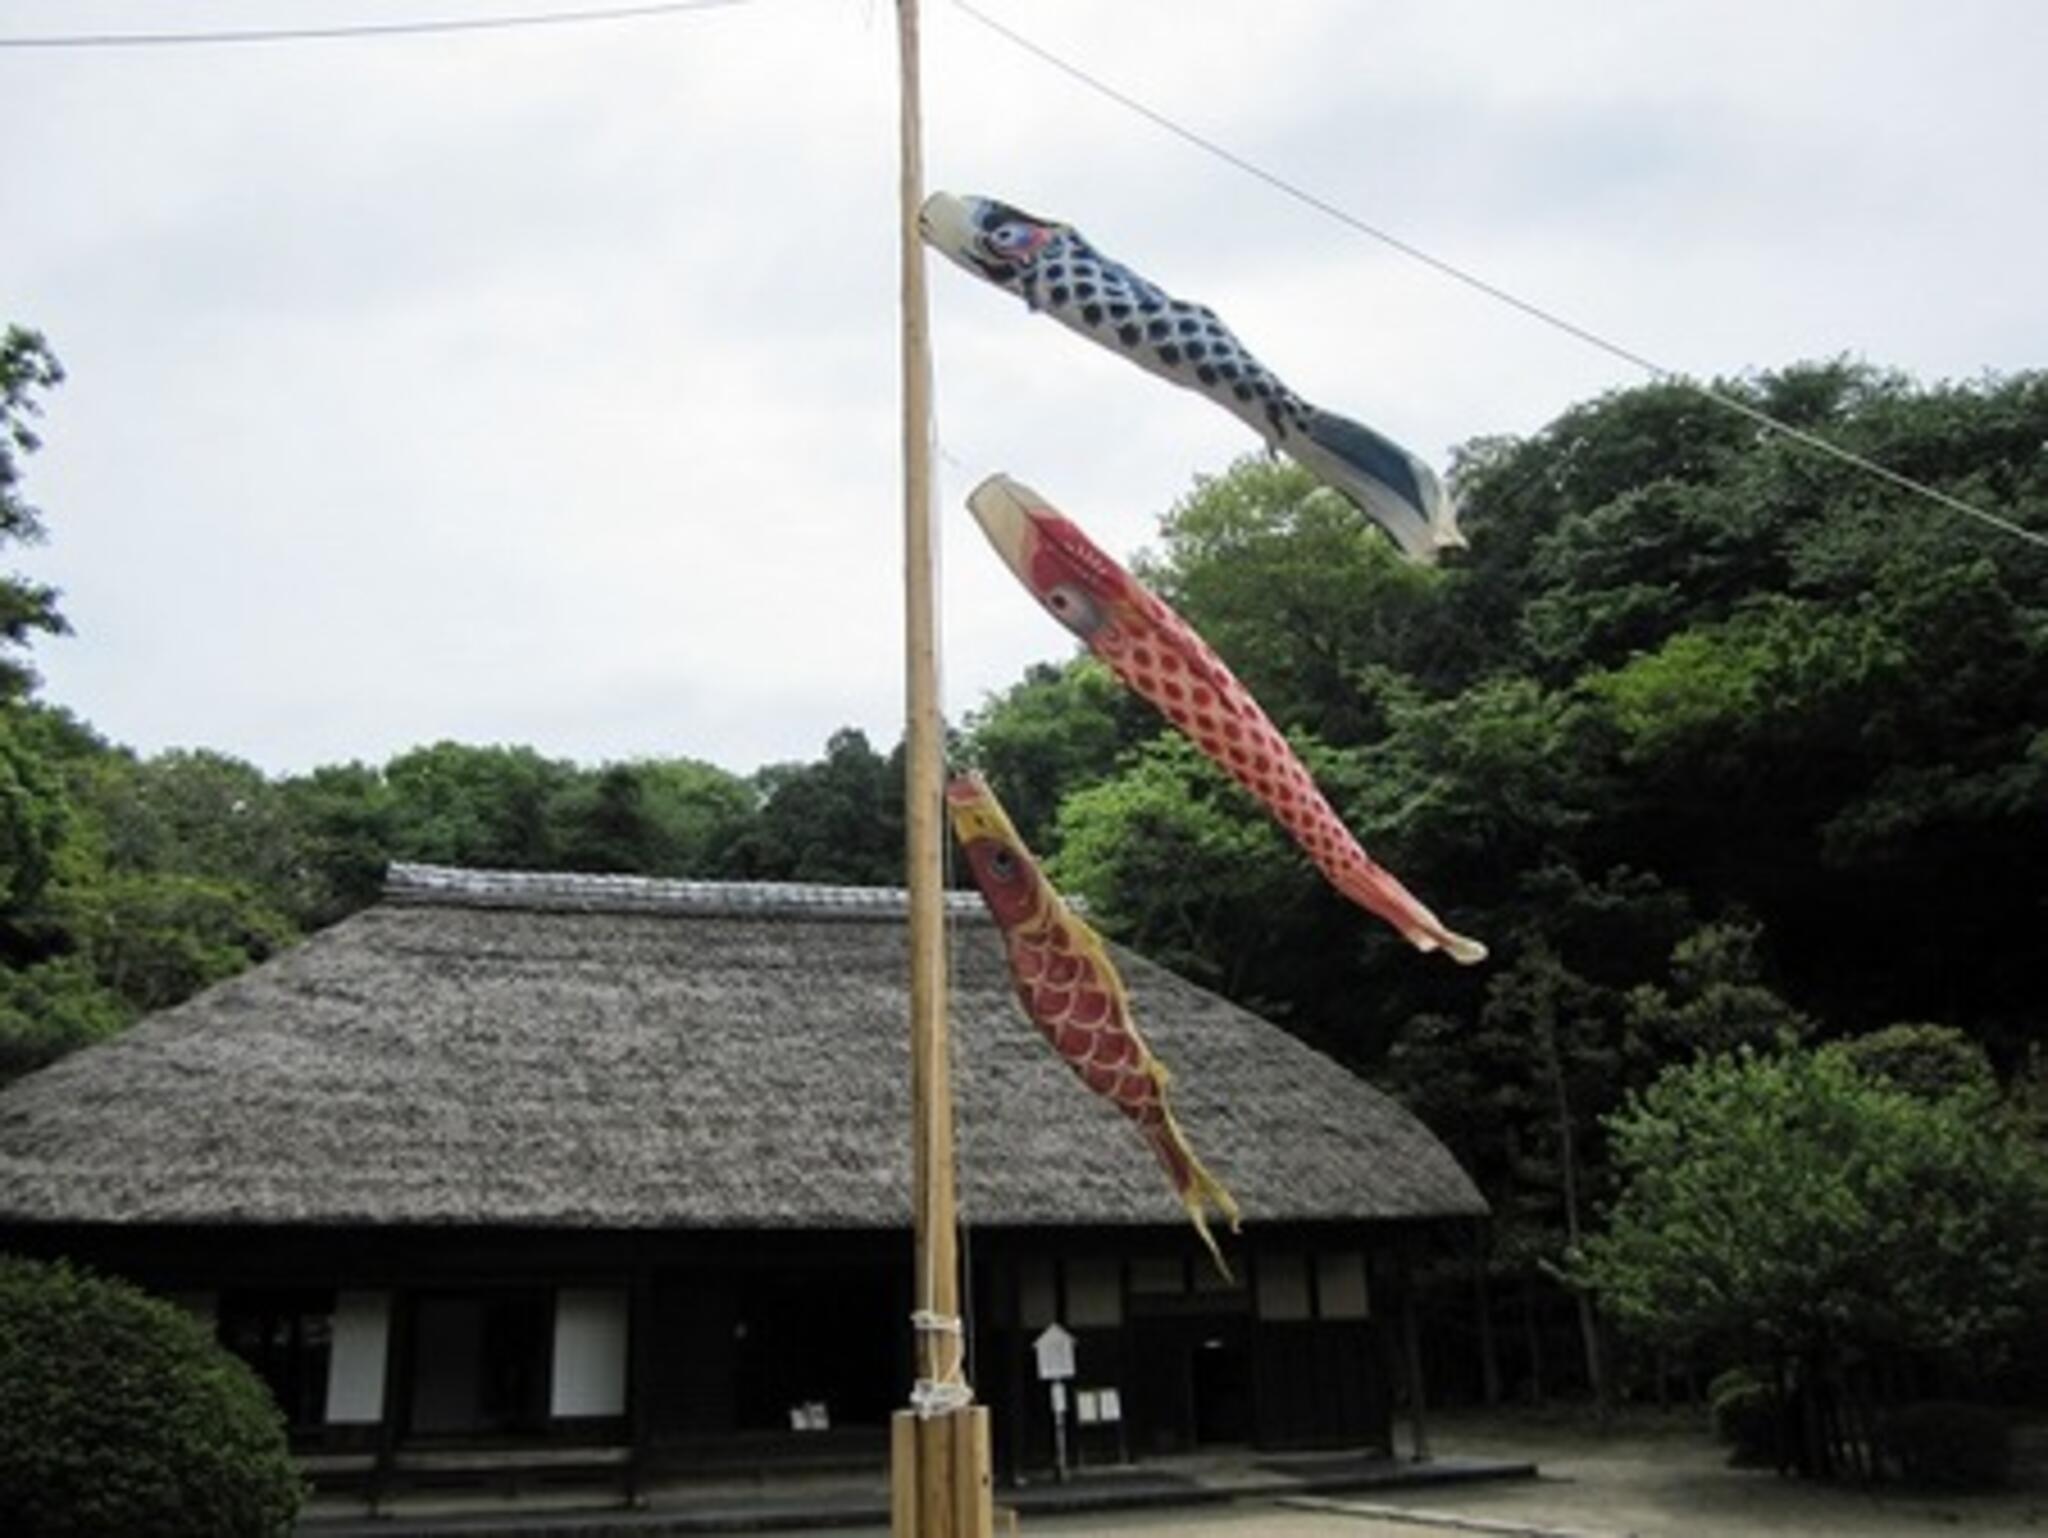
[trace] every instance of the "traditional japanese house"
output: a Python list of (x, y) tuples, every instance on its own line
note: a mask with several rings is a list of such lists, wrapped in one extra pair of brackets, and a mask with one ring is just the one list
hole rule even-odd
[[(385, 900), (259, 967), (0, 1092), (0, 1249), (77, 1258), (202, 1309), (273, 1387), (315, 1476), (460, 1477), (506, 1464), (620, 1466), (635, 1476), (781, 1458), (881, 1458), (886, 1417), (907, 1399), (911, 1292), (904, 909), (900, 892), (396, 867)], [(1143, 1029), (1175, 1075), (1175, 1105), (1194, 1145), (1244, 1206), (1229, 1280), (1214, 1270), (1143, 1144), (1042, 1045), (1012, 998), (996, 931), (970, 896), (949, 902), (963, 1246), (974, 1384), (997, 1418), (1000, 1463), (1017, 1472), (1051, 1460), (1051, 1414), (1030, 1347), (1057, 1320), (1076, 1337), (1073, 1444), (1083, 1461), (1136, 1458), (1207, 1444), (1386, 1446), (1403, 1354), (1398, 1303), (1404, 1245), (1424, 1225), (1479, 1217), (1484, 1203), (1439, 1141), (1388, 1097), (1277, 1028), (1127, 952), (1118, 953)]]

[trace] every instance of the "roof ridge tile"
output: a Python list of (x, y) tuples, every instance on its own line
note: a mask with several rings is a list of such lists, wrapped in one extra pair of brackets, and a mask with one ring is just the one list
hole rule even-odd
[[(909, 908), (903, 888), (760, 881), (726, 881), (617, 874), (489, 869), (394, 861), (387, 868), (383, 896), (388, 903), (416, 906), (520, 908), (601, 912), (661, 912), (718, 915), (788, 913), (866, 918), (902, 916)], [(986, 917), (986, 908), (974, 892), (946, 892), (947, 915), (953, 919)]]

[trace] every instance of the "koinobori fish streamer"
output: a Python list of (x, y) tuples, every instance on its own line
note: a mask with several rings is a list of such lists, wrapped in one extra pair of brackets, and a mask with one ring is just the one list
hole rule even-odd
[(1186, 621), (1028, 487), (998, 474), (983, 482), (969, 497), (969, 507), (996, 549), (1033, 596), (1128, 685), (1167, 716), (1198, 748), (1265, 805), (1338, 891), (1388, 922), (1419, 950), (1442, 949), (1464, 964), (1484, 959), (1485, 945), (1451, 931), (1391, 874), (1372, 859), (1316, 787), (1309, 771), (1241, 682)]
[(1229, 1192), (1207, 1171), (1193, 1152), (1168, 1103), (1169, 1073), (1147, 1046), (1132, 1017), (1127, 992), (1102, 940), (1059, 897), (1018, 835), (999, 802), (978, 775), (956, 775), (946, 787), (947, 812), (976, 882), (1001, 932), (1012, 979), (1025, 1012), (1050, 1045), (1091, 1090), (1107, 1099), (1133, 1123), (1166, 1171), (1195, 1228), (1226, 1276), (1230, 1274), (1207, 1221), (1212, 1208), (1237, 1231), (1240, 1212)]
[(1236, 416), (1264, 437), (1270, 448), (1285, 453), (1359, 506), (1412, 558), (1429, 562), (1441, 547), (1463, 544), (1452, 503), (1432, 469), (1421, 459), (1367, 426), (1310, 405), (1279, 381), (1206, 306), (1173, 297), (1123, 264), (1100, 253), (1076, 230), (986, 197), (958, 197), (942, 192), (927, 198), (919, 219), (925, 241), (963, 268), (1155, 374), (1199, 393)]

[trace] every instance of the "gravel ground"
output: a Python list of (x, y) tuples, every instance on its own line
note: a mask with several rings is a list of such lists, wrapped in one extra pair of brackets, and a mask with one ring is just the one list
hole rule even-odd
[(1201, 1538), (1428, 1538), (1431, 1533), (1513, 1535), (1517, 1538), (1914, 1538), (1954, 1533), (1984, 1538), (2048, 1538), (2048, 1439), (2040, 1428), (2023, 1440), (2021, 1476), (2012, 1490), (1983, 1496), (1945, 1496), (1896, 1491), (1869, 1492), (1726, 1467), (1723, 1454), (1691, 1418), (1640, 1419), (1604, 1435), (1583, 1422), (1530, 1416), (1445, 1417), (1431, 1428), (1438, 1452), (1532, 1459), (1542, 1468), (1541, 1479), (1278, 1504), (1245, 1502), (1226, 1507), (1028, 1520), (1019, 1532), (1054, 1538), (1162, 1538), (1182, 1533)]
[(1551, 1533), (1594, 1538), (1914, 1538), (1953, 1533), (1979, 1538), (2048, 1538), (2048, 1464), (2039, 1435), (2021, 1438), (2021, 1477), (2011, 1491), (1979, 1496), (1942, 1496), (1890, 1490), (1875, 1493), (1726, 1467), (1724, 1454), (1689, 1416), (1639, 1420), (1603, 1436), (1584, 1422), (1525, 1416), (1447, 1417), (1431, 1429), (1438, 1451), (1535, 1460), (1541, 1479), (1318, 1501), (1313, 1509), (1239, 1506), (1215, 1513), (1161, 1513), (1142, 1518), (1033, 1521), (1029, 1530), (1062, 1538), (1137, 1538), (1186, 1532), (1213, 1538), (1425, 1538), (1432, 1532)]

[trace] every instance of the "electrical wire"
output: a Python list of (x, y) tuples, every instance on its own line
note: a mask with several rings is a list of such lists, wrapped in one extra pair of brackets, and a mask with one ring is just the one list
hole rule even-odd
[(1661, 381), (1688, 388), (1715, 405), (1742, 416), (1805, 447), (2039, 547), (2048, 549), (2048, 535), (1901, 473), (1777, 417), (1733, 395), (1695, 379), (1485, 279), (1366, 220), (1142, 102), (978, 8), (971, 0), (952, 0), (956, 8), (988, 30), (1113, 103), (1287, 197), (1503, 305), (1628, 364)]
[(750, 0), (653, 0), (649, 3), (578, 10), (563, 10), (377, 23), (355, 23), (284, 28), (257, 28), (175, 32), (106, 33), (0, 36), (0, 50), (55, 50), (282, 43), (509, 30), (635, 20), (741, 6)]

